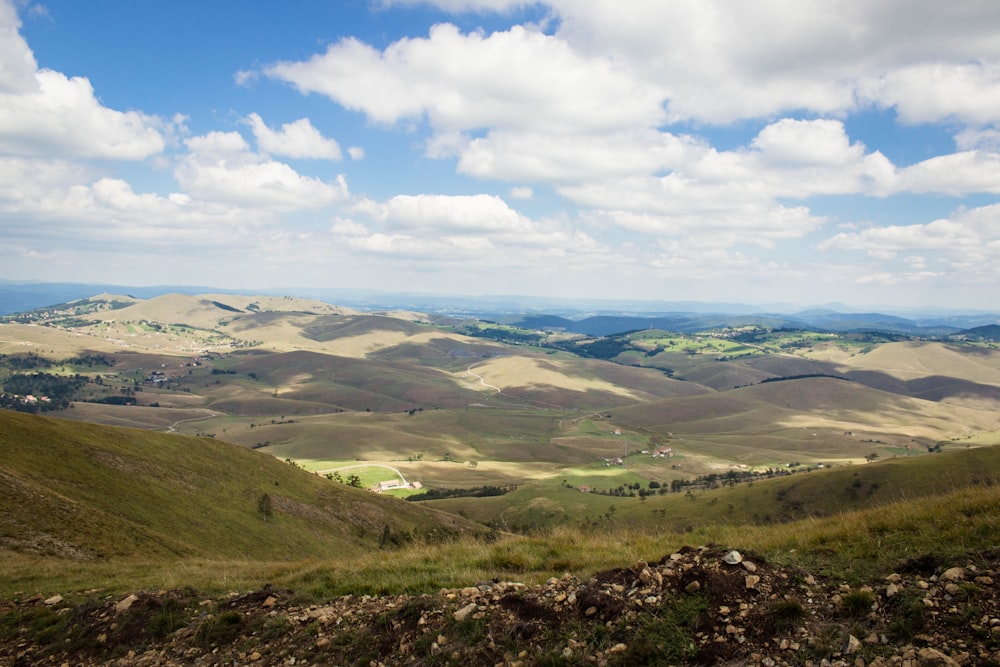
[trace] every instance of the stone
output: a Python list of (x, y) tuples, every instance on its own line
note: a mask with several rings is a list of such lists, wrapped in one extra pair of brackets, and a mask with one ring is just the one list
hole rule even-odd
[(959, 567), (954, 567), (946, 570), (942, 573), (940, 578), (949, 581), (962, 581), (965, 577), (965, 568)]
[(126, 597), (118, 602), (115, 606), (115, 610), (118, 614), (128, 610), (133, 604), (139, 600), (138, 596), (134, 594), (131, 594)]
[(685, 591), (690, 594), (693, 594), (697, 592), (701, 589), (701, 585), (699, 581), (696, 580), (691, 582), (685, 587)]
[(739, 552), (735, 550), (731, 550), (722, 557), (722, 562), (732, 565), (737, 565), (743, 561), (743, 556)]
[(331, 645), (331, 640), (327, 637), (320, 637), (316, 642), (316, 649), (322, 650), (327, 648)]
[(761, 577), (757, 575), (746, 575), (745, 580), (745, 588), (748, 590), (755, 590), (757, 586), (761, 579)]
[(928, 647), (924, 647), (918, 653), (917, 658), (919, 667), (959, 667), (959, 663), (939, 650)]
[(891, 598), (895, 596), (899, 593), (899, 586), (895, 583), (890, 583), (887, 587), (885, 593), (886, 598)]
[(453, 615), (453, 617), (456, 621), (461, 622), (465, 620), (469, 615), (477, 609), (477, 604), (473, 602), (468, 604), (457, 611)]
[(858, 652), (862, 645), (860, 640), (853, 635), (849, 635), (842, 650), (843, 655), (852, 655)]
[(50, 606), (58, 605), (63, 602), (64, 598), (60, 595), (57, 594), (48, 598), (44, 600), (44, 604)]
[(756, 564), (750, 561), (744, 560), (742, 563), (743, 568), (747, 571), (754, 574), (757, 570)]

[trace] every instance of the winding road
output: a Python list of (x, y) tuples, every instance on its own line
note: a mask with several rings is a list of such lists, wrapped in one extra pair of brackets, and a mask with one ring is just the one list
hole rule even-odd
[(385, 464), (373, 463), (369, 463), (365, 464), (359, 464), (336, 468), (315, 471), (321, 475), (355, 468), (372, 467), (376, 467), (389, 469), (399, 476), (404, 485), (410, 485), (401, 471), (394, 467)]
[(217, 416), (215, 413), (209, 413), (211, 414), (202, 417), (180, 420), (175, 422), (166, 429), (165, 432), (170, 433), (176, 432), (176, 428), (179, 424), (207, 419)]
[[(483, 377), (473, 372), (473, 368), (478, 364), (474, 363), (468, 367), (466, 372), (474, 377), (478, 379), (479, 383), (485, 387), (492, 389), (498, 394), (502, 393), (501, 388), (486, 382)], [(482, 361), (477, 363), (483, 363)]]

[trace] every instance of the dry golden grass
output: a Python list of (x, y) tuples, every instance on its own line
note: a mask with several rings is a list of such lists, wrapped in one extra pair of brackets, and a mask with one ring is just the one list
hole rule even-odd
[(960, 347), (942, 342), (896, 342), (883, 344), (867, 353), (844, 356), (838, 360), (844, 370), (867, 370), (885, 373), (902, 380), (910, 380), (932, 376), (959, 378), (974, 382), (1000, 386), (1000, 351), (977, 348)]
[(59, 413), (60, 418), (115, 426), (153, 430), (166, 430), (179, 422), (186, 422), (200, 421), (214, 415), (212, 411), (202, 408), (181, 408), (128, 406), (110, 405), (94, 403), (76, 402), (71, 409)]
[(525, 356), (508, 356), (488, 360), (474, 365), (472, 371), (483, 378), (487, 384), (497, 386), (502, 390), (527, 387), (531, 388), (562, 389), (577, 392), (593, 391), (638, 401), (648, 398), (648, 394), (589, 375), (579, 374), (578, 365), (573, 361), (549, 358), (540, 358)]
[(124, 346), (113, 342), (102, 336), (94, 336), (51, 327), (31, 325), (0, 323), (0, 354), (21, 354), (34, 353), (46, 357), (58, 359), (73, 356), (87, 350), (100, 353), (113, 353), (122, 351)]

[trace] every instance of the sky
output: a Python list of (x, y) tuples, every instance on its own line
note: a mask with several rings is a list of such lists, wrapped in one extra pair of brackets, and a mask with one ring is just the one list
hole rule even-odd
[(499, 295), (648, 300), (994, 309), (1000, 306), (1000, 6), (996, 0), (551, 0), (534, 4), (512, 0), (298, 0), (286, 3), (227, 0), (0, 1), (0, 279), (151, 285), (208, 285), (228, 289), (363, 288), (448, 295)]

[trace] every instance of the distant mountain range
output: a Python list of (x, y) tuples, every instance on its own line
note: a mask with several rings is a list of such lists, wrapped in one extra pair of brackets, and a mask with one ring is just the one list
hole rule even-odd
[(850, 306), (835, 303), (832, 308), (799, 309), (787, 304), (752, 305), (729, 303), (658, 301), (561, 299), (521, 296), (449, 296), (356, 289), (286, 288), (263, 290), (229, 290), (206, 286), (133, 286), (75, 283), (18, 282), (0, 280), (0, 315), (22, 312), (89, 297), (99, 293), (125, 294), (144, 299), (171, 293), (194, 295), (207, 293), (282, 296), (286, 295), (319, 300), (329, 303), (369, 311), (402, 309), (464, 317), (489, 319), (530, 329), (564, 330), (568, 332), (605, 336), (628, 331), (652, 328), (687, 333), (728, 326), (762, 326), (772, 328), (802, 328), (840, 332), (877, 331), (914, 336), (937, 337), (963, 335), (989, 340), (1000, 340), (1000, 312), (963, 312), (929, 308), (925, 311), (896, 315), (877, 312), (850, 312)]

